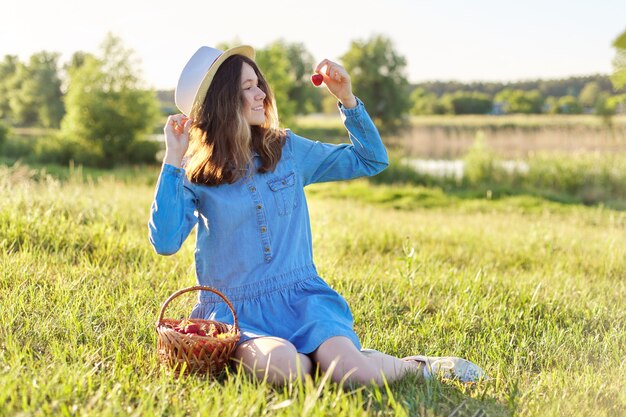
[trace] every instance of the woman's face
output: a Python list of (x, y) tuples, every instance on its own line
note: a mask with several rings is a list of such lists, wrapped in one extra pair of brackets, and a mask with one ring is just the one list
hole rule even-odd
[(248, 64), (244, 62), (242, 66), (242, 85), (241, 85), (243, 93), (243, 114), (249, 125), (260, 125), (265, 122), (264, 101), (266, 94), (258, 87), (258, 78), (253, 68)]

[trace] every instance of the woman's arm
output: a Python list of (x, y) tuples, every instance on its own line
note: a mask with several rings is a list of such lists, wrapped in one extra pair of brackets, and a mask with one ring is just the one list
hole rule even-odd
[(349, 134), (351, 144), (329, 144), (307, 139), (290, 132), (288, 142), (296, 163), (302, 175), (304, 185), (319, 182), (346, 180), (364, 176), (372, 176), (384, 170), (388, 165), (388, 158), (387, 153), (378, 131), (360, 100), (356, 99), (357, 104), (355, 108), (348, 109), (340, 104), (339, 106), (344, 124)]
[(184, 170), (164, 163), (157, 184), (154, 199), (151, 208), (149, 224), (149, 239), (157, 253), (163, 255), (170, 255), (178, 251), (198, 221), (196, 213), (197, 200), (190, 186), (185, 184)]
[(157, 184), (154, 198), (151, 208), (149, 224), (149, 239), (158, 254), (168, 255), (177, 252), (197, 221), (196, 211), (197, 201), (190, 184), (185, 184), (185, 176), (181, 164), (189, 144), (189, 129), (192, 121), (180, 114), (170, 116), (164, 128), (164, 132), (166, 144), (166, 152), (161, 172)]

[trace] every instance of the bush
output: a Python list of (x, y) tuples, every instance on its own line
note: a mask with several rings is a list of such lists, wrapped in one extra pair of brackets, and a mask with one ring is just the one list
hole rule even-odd
[(146, 164), (155, 164), (157, 161), (157, 156), (163, 145), (159, 142), (151, 140), (139, 140), (131, 143), (128, 150), (129, 162), (133, 163)]
[(523, 180), (527, 188), (543, 191), (547, 190), (572, 196), (587, 204), (594, 204), (602, 201), (617, 200), (626, 200), (626, 158), (618, 154), (586, 153), (576, 155), (538, 154), (529, 159), (529, 172)]
[(464, 173), (463, 178), (464, 182), (472, 185), (481, 184), (495, 184), (504, 180), (506, 176), (506, 172), (498, 163), (495, 153), (487, 148), (484, 133), (479, 130), (474, 143), (464, 158)]
[(458, 92), (453, 94), (451, 100), (451, 104), (453, 108), (454, 114), (460, 115), (463, 114), (487, 114), (492, 110), (493, 104), (491, 99), (485, 94), (474, 92), (469, 93), (467, 92)]
[(103, 157), (98, 148), (88, 145), (87, 143), (67, 138), (60, 133), (55, 134), (40, 138), (36, 142), (33, 151), (33, 155), (30, 159), (38, 163), (52, 163), (62, 165), (67, 165), (72, 161), (82, 165), (93, 166), (97, 166), (102, 164)]
[(36, 144), (36, 138), (26, 138), (16, 137), (12, 135), (7, 135), (4, 140), (4, 142), (1, 147), (1, 153), (3, 158), (12, 161), (19, 159), (25, 159), (32, 158), (34, 151), (34, 147)]
[(72, 161), (78, 164), (94, 167), (106, 167), (129, 163), (134, 164), (154, 164), (158, 153), (161, 151), (162, 144), (156, 141), (144, 140), (135, 141), (129, 144), (126, 152), (117, 156), (114, 160), (106, 160), (101, 148), (85, 141), (68, 138), (59, 131), (45, 136), (21, 136), (15, 137), (6, 135), (2, 129), (3, 125), (0, 125), (0, 149), (4, 162), (12, 162), (16, 160), (23, 160), (29, 163), (54, 164), (65, 166)]
[(57, 134), (38, 139), (35, 143), (32, 156), (35, 161), (41, 163), (53, 163), (61, 165), (67, 165), (71, 159), (73, 160), (76, 152), (76, 148), (75, 144), (63, 139)]
[(9, 133), (9, 129), (6, 125), (1, 122), (0, 123), (0, 150), (6, 141)]

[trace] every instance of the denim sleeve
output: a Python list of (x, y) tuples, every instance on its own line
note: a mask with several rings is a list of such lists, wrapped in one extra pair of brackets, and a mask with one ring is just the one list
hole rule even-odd
[(356, 108), (346, 109), (339, 103), (339, 107), (344, 125), (348, 132), (351, 144), (329, 144), (307, 139), (290, 132), (289, 139), (292, 154), (301, 172), (304, 186), (312, 183), (345, 180), (365, 176), (372, 176), (384, 170), (388, 165), (388, 158), (387, 153), (378, 131), (361, 101), (357, 97), (357, 104)]
[(156, 252), (163, 255), (170, 255), (178, 251), (193, 228), (197, 223), (197, 217), (196, 213), (197, 201), (192, 189), (184, 183), (184, 170), (164, 163), (156, 187), (155, 196), (151, 208), (149, 224), (149, 239)]

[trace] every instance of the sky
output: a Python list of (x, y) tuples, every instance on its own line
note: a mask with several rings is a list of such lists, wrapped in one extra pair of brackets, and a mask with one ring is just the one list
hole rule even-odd
[(258, 1), (244, 0), (165, 1), (161, 0), (107, 0), (103, 2), (86, 0), (2, 0), (3, 19), (0, 28), (0, 58), (15, 54), (25, 63), (33, 53), (44, 51), (61, 53), (60, 64), (67, 62), (75, 51), (97, 53), (108, 32), (120, 38), (126, 48), (133, 50), (138, 62), (138, 74), (148, 87), (159, 89), (173, 89), (187, 60), (202, 45), (213, 46), (222, 42), (248, 44), (256, 48), (262, 48), (279, 39), (292, 43), (302, 43), (317, 61), (327, 58), (338, 62), (354, 41), (365, 41), (375, 35), (384, 35), (392, 40), (395, 51), (407, 59), (406, 76), (411, 83), (430, 81), (515, 81), (537, 79), (553, 79), (611, 73), (615, 50), (610, 44), (626, 29), (626, 0), (473, 0), (378, 0), (311, 0), (305, 1), (269, 0)]

